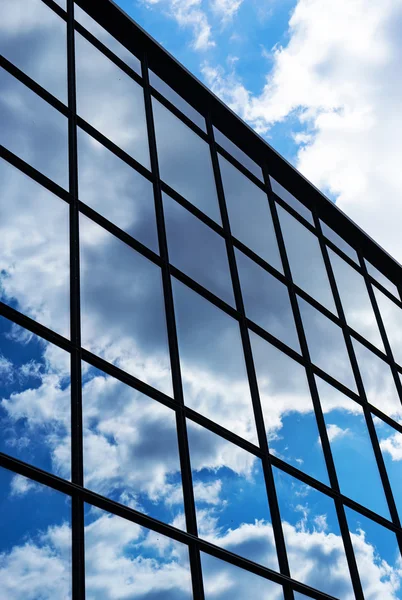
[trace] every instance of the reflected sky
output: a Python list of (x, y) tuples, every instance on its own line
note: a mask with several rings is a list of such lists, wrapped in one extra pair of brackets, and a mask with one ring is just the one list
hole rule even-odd
[(310, 224), (314, 226), (314, 222), (313, 217), (311, 211), (294, 196), (284, 187), (272, 177), (269, 175), (270, 184), (271, 182), (272, 191), (279, 197), (283, 200), (301, 216), (307, 220)]
[(383, 293), (373, 286), (376, 298), (383, 322), (394, 357), (395, 361), (402, 365), (402, 313), (401, 308), (397, 306), (394, 302), (387, 297)]

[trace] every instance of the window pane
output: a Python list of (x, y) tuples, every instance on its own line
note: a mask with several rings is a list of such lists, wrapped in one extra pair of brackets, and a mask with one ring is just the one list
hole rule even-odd
[(344, 385), (355, 391), (356, 385), (347, 350), (345, 342), (341, 328), (326, 317), (322, 313), (300, 298), (298, 298), (303, 323), (312, 362), (318, 367), (325, 371)]
[(70, 479), (70, 355), (59, 348), (0, 316), (0, 419), (2, 431), (0, 439), (0, 451), (13, 457), (60, 476), (66, 479)]
[(110, 50), (130, 67), (138, 74), (141, 75), (141, 63), (139, 59), (131, 53), (128, 49), (109, 33), (98, 23), (93, 19), (75, 3), (74, 8), (74, 14), (75, 20), (83, 26)]
[(0, 25), (0, 53), (39, 84), (63, 102), (67, 104), (67, 58), (66, 23), (59, 17), (40, 0), (2, 0), (2, 17)]
[(352, 338), (353, 345), (366, 394), (368, 402), (389, 416), (397, 419), (402, 418), (402, 407), (390, 367), (387, 364), (359, 342)]
[(137, 524), (98, 509), (87, 506), (85, 520), (85, 566), (86, 596), (87, 600), (122, 598), (140, 600), (162, 599), (171, 600), (192, 600), (192, 592), (188, 550), (187, 546)]
[(72, 577), (71, 554), (72, 539), (71, 532), (71, 516), (70, 499), (64, 495), (34, 481), (0, 468), (0, 529), (2, 533), (0, 537), (0, 597), (5, 600), (33, 599), (49, 600), (53, 598), (70, 600), (72, 596), (71, 583)]
[(171, 380), (161, 276), (160, 269), (141, 255), (87, 218), (81, 215), (80, 220), (81, 299), (82, 307), (82, 344), (87, 349), (158, 389), (166, 393), (171, 394)]
[(219, 160), (225, 196), (232, 234), (253, 251), (277, 269), (282, 272), (282, 267), (267, 196), (264, 192), (223, 157), (219, 156)]
[(365, 261), (368, 273), (392, 294), (399, 300), (400, 298), (397, 288), (394, 283), (393, 283), (377, 269), (366, 260)]
[(234, 298), (225, 241), (222, 237), (210, 228), (175, 201), (163, 193), (164, 212), (167, 232), (169, 257), (170, 263), (179, 269), (225, 301), (234, 307)]
[(213, 127), (214, 135), (216, 142), (220, 145), (235, 158), (246, 168), (258, 178), (263, 182), (264, 182), (261, 166), (254, 161), (234, 143), (227, 137), (221, 132), (217, 128)]
[(342, 539), (333, 500), (320, 492), (274, 467), (274, 475), (291, 574), (292, 578), (337, 598), (344, 600), (355, 600), (352, 587)]
[(206, 142), (161, 104), (153, 98), (152, 102), (155, 125), (160, 175), (165, 182), (212, 219), (220, 223), (220, 213), (209, 146)]
[(228, 315), (176, 280), (173, 280), (173, 288), (184, 394), (184, 398), (186, 405), (212, 420), (252, 442), (256, 442), (257, 438), (250, 392), (238, 323)]
[(0, 297), (2, 301), (44, 325), (67, 337), (69, 336), (69, 205), (4, 161), (0, 161)]
[(329, 250), (329, 254), (343, 308), (348, 325), (354, 329), (369, 341), (383, 351), (384, 349), (377, 323), (364, 279), (357, 271), (331, 250)]
[(188, 430), (190, 453), (199, 535), (212, 543), (277, 571), (278, 564), (262, 466), (260, 459), (200, 426), (188, 420)]
[(168, 100), (199, 127), (206, 133), (206, 129), (205, 118), (168, 85), (168, 84), (155, 74), (153, 71), (149, 70), (149, 77), (150, 85), (158, 91)]
[(283, 591), (281, 586), (269, 580), (239, 568), (207, 554), (201, 552), (201, 560), (203, 577), (205, 600), (243, 600), (246, 598), (257, 598), (260, 600), (284, 600)]
[(325, 223), (320, 220), (320, 222), (323, 234), (341, 250), (350, 258), (359, 265), (359, 260), (356, 251), (342, 238)]
[(303, 217), (310, 223), (314, 226), (314, 222), (312, 214), (310, 210), (296, 198), (292, 194), (273, 178), (274, 177), (269, 176), (270, 181), (273, 192), (283, 200), (292, 208), (299, 214)]
[(402, 434), (378, 418), (374, 418), (374, 422), (382, 453), (392, 490), (395, 502), (400, 518), (402, 518), (402, 479), (401, 475), (402, 459)]
[(332, 312), (336, 312), (335, 306), (318, 238), (285, 210), (278, 205), (278, 212), (287, 254), (294, 283), (300, 287)]
[(381, 292), (373, 286), (376, 298), (391, 348), (396, 362), (402, 365), (402, 310), (393, 301), (389, 299)]
[(289, 346), (300, 353), (300, 348), (288, 291), (285, 285), (240, 251), (235, 249), (236, 258), (246, 315), (250, 319)]
[(328, 484), (328, 479), (313, 405), (304, 368), (282, 352), (255, 334), (250, 332), (253, 353), (266, 431), (271, 453), (306, 473)]
[(33, 92), (3, 69), (0, 69), (0, 142), (9, 150), (64, 188), (68, 188), (68, 148), (67, 143), (68, 123), (65, 117)]
[(146, 179), (81, 129), (78, 129), (78, 154), (79, 196), (82, 201), (138, 240), (158, 253), (158, 246), (153, 189), (152, 183)]
[[(102, 372), (83, 363), (84, 481), (85, 487), (161, 520), (171, 522), (180, 514), (184, 513), (175, 415), (174, 411)], [(158, 440), (157, 445), (151, 440)]]
[(352, 499), (386, 518), (390, 518), (387, 504), (371, 441), (362, 407), (322, 380), (317, 377), (316, 379), (326, 426), (341, 492)]
[(143, 92), (142, 87), (132, 79), (79, 34), (75, 33), (76, 51), (77, 105), (78, 114), (100, 132), (146, 167), (150, 168), (148, 141)]
[(346, 514), (357, 564), (365, 598), (388, 598), (392, 600), (401, 598), (399, 591), (402, 582), (400, 566), (401, 558), (394, 533), (350, 509), (346, 507)]

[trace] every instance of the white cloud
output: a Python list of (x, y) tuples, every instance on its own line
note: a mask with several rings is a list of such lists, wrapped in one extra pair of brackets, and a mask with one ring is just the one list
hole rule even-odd
[(222, 19), (223, 23), (229, 22), (235, 15), (238, 11), (244, 0), (211, 0), (211, 7), (214, 12)]
[(328, 424), (326, 429), (327, 429), (328, 438), (330, 442), (332, 442), (336, 440), (346, 436), (349, 434), (349, 428), (343, 429), (335, 424)]
[(387, 438), (380, 441), (380, 446), (383, 452), (387, 452), (391, 455), (392, 461), (402, 461), (402, 436), (399, 432), (395, 432), (394, 434)]
[(22, 496), (28, 493), (28, 492), (39, 491), (43, 488), (33, 481), (25, 477), (15, 473), (11, 480), (10, 487), (10, 496)]

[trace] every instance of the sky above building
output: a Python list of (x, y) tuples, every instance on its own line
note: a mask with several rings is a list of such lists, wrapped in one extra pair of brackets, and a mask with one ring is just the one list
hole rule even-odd
[(402, 263), (402, 245), (400, 233), (402, 176), (399, 161), (402, 149), (402, 118), (400, 108), (402, 89), (400, 71), (402, 48), (400, 33), (402, 22), (402, 3), (398, 0), (371, 2), (364, 0), (202, 0), (117, 0), (119, 5), (255, 129), (397, 260)]

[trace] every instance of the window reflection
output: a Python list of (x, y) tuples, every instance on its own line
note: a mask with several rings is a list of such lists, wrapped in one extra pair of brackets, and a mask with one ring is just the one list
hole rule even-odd
[(369, 341), (383, 351), (384, 350), (379, 330), (364, 279), (357, 271), (330, 249), (329, 254), (347, 323)]
[(146, 167), (150, 168), (148, 141), (143, 92), (142, 87), (132, 79), (84, 38), (76, 32), (75, 37), (77, 101), (77, 113), (85, 120), (114, 143)]
[(44, 325), (67, 337), (69, 332), (69, 205), (64, 202), (5, 161), (0, 161), (0, 295), (2, 301)]
[(220, 214), (209, 145), (153, 97), (152, 102), (155, 125), (159, 167), (161, 179), (199, 209), (212, 219), (220, 223)]
[(399, 300), (400, 298), (396, 285), (393, 283), (385, 276), (379, 270), (366, 260), (365, 261), (366, 267), (369, 274)]
[(393, 495), (400, 519), (402, 519), (402, 479), (401, 475), (402, 457), (402, 434), (394, 429), (383, 421), (375, 417), (374, 421), (375, 427), (386, 468), (391, 486)]
[(265, 193), (223, 157), (219, 155), (219, 162), (232, 234), (262, 258), (281, 272), (282, 267), (270, 210), (268, 199)]
[(207, 430), (189, 421), (188, 432), (194, 491), (199, 535), (212, 543), (277, 571), (278, 566), (272, 527), (261, 461), (251, 454)]
[(188, 550), (187, 546), (139, 525), (96, 508), (87, 506), (85, 520), (85, 565), (86, 597), (90, 600), (101, 598), (134, 598), (138, 600), (147, 600), (153, 598), (162, 598), (168, 600), (192, 600), (192, 594)]
[(346, 507), (346, 514), (357, 564), (365, 598), (388, 598), (392, 600), (400, 600), (401, 574), (402, 559), (397, 544), (395, 534), (367, 518)]
[(274, 468), (274, 474), (290, 568), (292, 577), (327, 594), (343, 600), (355, 600), (353, 592), (341, 534), (333, 500), (309, 486)]
[(171, 391), (170, 364), (168, 351), (166, 326), (160, 269), (124, 243), (81, 214), (80, 222), (81, 300), (82, 343), (85, 348), (169, 395)]
[(40, 0), (2, 0), (2, 17), (0, 25), (0, 53), (7, 59), (51, 93), (66, 104), (67, 100), (67, 58), (66, 23)]
[(383, 322), (394, 357), (395, 361), (402, 365), (402, 312), (401, 308), (388, 298), (381, 292), (373, 286), (376, 298)]
[(258, 178), (263, 182), (264, 182), (261, 166), (254, 161), (244, 152), (226, 136), (213, 125), (214, 137), (217, 143), (234, 157), (234, 158), (238, 160), (241, 165), (245, 167)]
[(273, 178), (274, 177), (269, 176), (270, 181), (273, 192), (280, 198), (286, 202), (286, 203), (311, 224), (314, 225), (314, 222), (312, 214), (310, 210), (296, 198), (284, 187)]
[(222, 299), (233, 306), (234, 298), (225, 241), (222, 237), (210, 228), (175, 201), (165, 194), (163, 194), (164, 213), (167, 232), (169, 259), (172, 264)]
[(345, 342), (341, 328), (326, 317), (319, 311), (302, 299), (298, 298), (299, 305), (310, 354), (312, 362), (344, 385), (355, 391), (356, 385), (351, 366)]
[(184, 394), (184, 399), (187, 406), (252, 442), (256, 442), (257, 438), (250, 392), (238, 323), (228, 315), (176, 280), (173, 280), (173, 288)]
[(313, 405), (308, 385), (305, 369), (299, 364), (279, 350), (255, 334), (250, 332), (251, 341), (267, 437), (271, 453), (310, 475), (328, 484), (328, 479)]
[(81, 129), (78, 129), (78, 157), (79, 199), (151, 249), (158, 252), (158, 244), (152, 183), (146, 179)]
[(318, 238), (282, 207), (278, 206), (278, 213), (287, 253), (293, 280), (296, 284), (331, 311), (335, 313), (335, 306)]
[(341, 492), (347, 496), (386, 518), (390, 518), (388, 508), (379, 472), (362, 407), (322, 380), (317, 376), (316, 380), (326, 425), (327, 433), (331, 448)]
[(284, 600), (283, 591), (281, 586), (269, 580), (230, 564), (202, 552), (201, 559), (204, 587), (205, 600), (243, 600), (246, 598), (258, 598), (262, 600)]
[[(83, 400), (84, 444), (84, 483), (85, 487), (161, 520), (170, 522), (176, 517), (184, 512), (175, 417), (174, 411), (115, 379), (84, 363)], [(156, 446), (153, 440), (158, 440)]]
[(250, 319), (299, 353), (300, 348), (288, 291), (287, 287), (281, 282), (240, 251), (235, 249), (236, 258), (246, 315)]
[(2, 68), (0, 74), (0, 142), (9, 150), (64, 188), (68, 188), (68, 172), (67, 119), (60, 113)]
[(0, 529), (3, 533), (0, 537), (0, 597), (9, 600), (18, 600), (22, 598), (50, 600), (52, 598), (71, 599), (71, 582), (72, 578), (71, 555), (72, 536), (71, 531), (71, 511), (68, 498), (44, 485), (7, 470), (0, 468)]
[(326, 237), (358, 265), (359, 265), (359, 261), (356, 250), (353, 248), (330, 227), (327, 224), (320, 220), (321, 228), (323, 233)]

